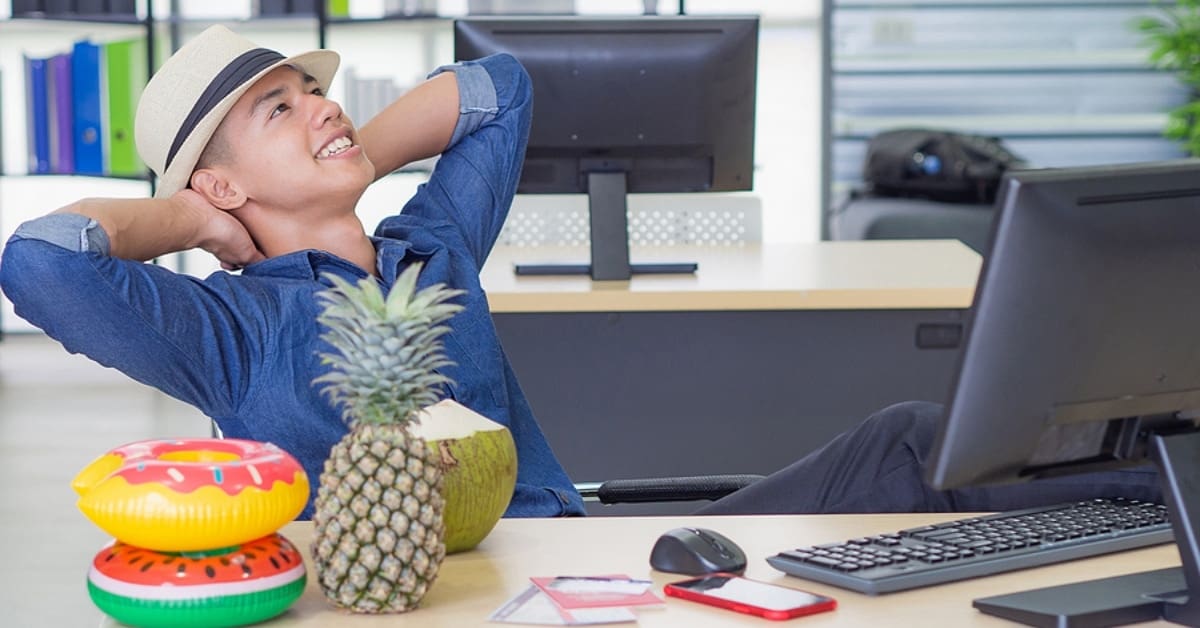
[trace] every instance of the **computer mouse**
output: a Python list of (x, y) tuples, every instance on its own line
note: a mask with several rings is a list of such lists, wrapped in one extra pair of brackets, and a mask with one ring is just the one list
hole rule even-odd
[(659, 571), (689, 575), (700, 575), (719, 572), (725, 572), (739, 574), (743, 573), (747, 564), (745, 553), (737, 544), (721, 534), (709, 529), (694, 527), (682, 527), (667, 531), (657, 539), (650, 555), (650, 563), (653, 568)]

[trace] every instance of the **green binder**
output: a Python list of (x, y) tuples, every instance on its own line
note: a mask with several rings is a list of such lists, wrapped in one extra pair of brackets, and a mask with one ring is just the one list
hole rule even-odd
[(328, 17), (344, 18), (349, 16), (349, 0), (328, 0), (327, 11)]
[(134, 139), (134, 117), (139, 96), (147, 81), (146, 43), (144, 38), (109, 42), (103, 45), (103, 62), (105, 70), (105, 81), (104, 86), (108, 136), (105, 167), (106, 174), (117, 176), (140, 176), (145, 174), (146, 168), (137, 154)]

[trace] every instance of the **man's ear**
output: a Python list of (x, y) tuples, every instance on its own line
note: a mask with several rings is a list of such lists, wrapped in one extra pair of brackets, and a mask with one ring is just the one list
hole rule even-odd
[(190, 179), (190, 187), (202, 196), (211, 204), (219, 209), (234, 210), (243, 206), (247, 200), (245, 193), (236, 182), (231, 180), (218, 170), (210, 168), (204, 168), (194, 171)]

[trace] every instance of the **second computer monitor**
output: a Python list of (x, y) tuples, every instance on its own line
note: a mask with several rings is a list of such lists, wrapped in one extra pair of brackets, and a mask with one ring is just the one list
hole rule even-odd
[[(1196, 429), (1200, 414), (1200, 160), (1016, 172), (1003, 183), (989, 253), (982, 269), (944, 422), (926, 469), (933, 488), (950, 488), (1088, 472), (1138, 464), (1156, 464), (1183, 563), (1182, 575), (1165, 579), (1157, 572), (1127, 576), (1116, 588), (1145, 594), (1126, 607), (1111, 600), (1103, 583), (1054, 593), (1051, 605), (1043, 591), (975, 602), (981, 610), (1020, 621), (1063, 626), (1070, 616), (1088, 616), (1097, 624), (1163, 615), (1192, 626), (1200, 622), (1200, 432)], [(1169, 589), (1183, 586), (1191, 599)], [(1146, 601), (1161, 598), (1161, 607)]]
[(593, 279), (625, 279), (632, 271), (629, 264), (625, 193), (734, 191), (752, 189), (758, 25), (757, 17), (639, 16), (635, 17), (540, 17), (462, 19), (455, 22), (455, 58), (463, 61), (503, 51), (514, 55), (529, 72), (534, 88), (534, 115), (518, 193), (587, 193), (590, 200)]
[(1200, 408), (1200, 159), (1157, 163), (1020, 171), (1007, 177), (999, 198), (989, 256), (985, 259), (968, 319), (964, 346), (947, 409), (947, 419), (930, 464), (930, 480), (940, 488), (1027, 479), (1149, 462), (1145, 437), (1154, 430), (1189, 427)]

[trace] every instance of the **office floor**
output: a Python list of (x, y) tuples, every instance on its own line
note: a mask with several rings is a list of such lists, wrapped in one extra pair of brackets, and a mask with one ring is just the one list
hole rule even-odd
[[(208, 420), (194, 409), (82, 357), (68, 354), (60, 345), (40, 335), (9, 335), (0, 340), (0, 565), (0, 625), (20, 628), (38, 626), (68, 627), (100, 625), (101, 615), (88, 600), (85, 583), (86, 568), (93, 555), (110, 539), (77, 510), (70, 481), (78, 470), (111, 447), (135, 440), (159, 436), (207, 436)], [(61, 574), (75, 574), (65, 581)]]

